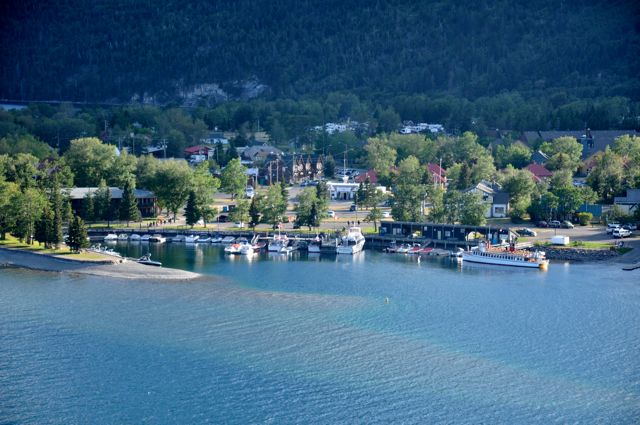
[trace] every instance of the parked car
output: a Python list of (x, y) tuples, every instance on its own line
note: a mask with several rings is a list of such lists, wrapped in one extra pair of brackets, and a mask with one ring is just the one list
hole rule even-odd
[(385, 211), (382, 213), (382, 217), (385, 218), (391, 218), (391, 212), (389, 211)]
[(613, 230), (612, 234), (614, 238), (620, 238), (629, 237), (631, 236), (631, 232), (630, 230), (620, 227)]
[(253, 198), (254, 194), (255, 194), (254, 189), (252, 186), (247, 186), (245, 190), (245, 196), (248, 198)]
[(541, 228), (545, 228), (549, 227), (548, 223), (545, 221), (539, 221), (537, 224), (537, 226)]
[(554, 228), (560, 228), (561, 226), (561, 225), (560, 221), (556, 220), (553, 220), (549, 222), (549, 227)]
[(561, 227), (564, 228), (569, 229), (573, 229), (575, 226), (569, 221), (564, 221), (561, 223)]
[(335, 218), (336, 216), (335, 211), (331, 210), (328, 210), (327, 213), (327, 217), (330, 218)]
[(225, 223), (228, 222), (228, 215), (224, 214), (218, 215), (217, 222), (221, 223)]
[(243, 222), (236, 222), (234, 225), (234, 227), (239, 228), (243, 228), (245, 227), (245, 223)]
[(623, 225), (622, 228), (632, 231), (638, 230), (637, 229), (637, 225), (633, 223), (630, 223)]
[(607, 226), (606, 232), (609, 234), (613, 233), (614, 230), (621, 227), (622, 226), (618, 223), (615, 223), (611, 222), (613, 223), (608, 223)]
[(534, 231), (534, 230), (527, 228), (516, 229), (516, 233), (521, 236), (533, 236), (533, 237), (537, 236), (537, 232)]
[(357, 205), (355, 204), (351, 204), (350, 209), (348, 210), (352, 211), (352, 212), (357, 210)]

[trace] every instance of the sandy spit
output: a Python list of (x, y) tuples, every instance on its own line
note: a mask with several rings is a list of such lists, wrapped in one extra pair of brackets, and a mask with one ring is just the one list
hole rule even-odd
[(19, 267), (45, 271), (75, 273), (127, 279), (166, 280), (189, 280), (202, 276), (199, 274), (183, 270), (161, 267), (157, 267), (139, 264), (134, 261), (118, 262), (105, 255), (105, 261), (81, 261), (40, 254), (14, 249), (0, 248), (0, 265)]

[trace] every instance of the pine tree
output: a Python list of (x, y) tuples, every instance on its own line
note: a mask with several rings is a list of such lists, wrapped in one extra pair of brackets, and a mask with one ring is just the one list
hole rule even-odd
[(85, 248), (88, 247), (89, 243), (87, 239), (87, 230), (85, 225), (82, 219), (78, 216), (74, 216), (69, 226), (69, 235), (68, 239), (67, 244), (72, 252), (79, 252), (81, 248)]
[(286, 203), (287, 201), (288, 203), (289, 195), (288, 190), (284, 181), (283, 179), (280, 183), (280, 189), (282, 196)]
[(57, 249), (63, 240), (63, 199), (58, 181), (56, 179), (53, 186), (50, 200), (53, 214), (53, 219), (50, 236), (48, 242)]
[(84, 220), (88, 222), (94, 220), (95, 214), (95, 208), (94, 197), (92, 193), (88, 192), (83, 199), (82, 206), (82, 213), (81, 215)]
[(260, 211), (257, 204), (256, 200), (256, 196), (255, 195), (252, 199), (249, 210), (250, 220), (251, 220), (249, 224), (255, 230), (256, 225), (259, 223), (260, 219)]
[(140, 219), (140, 215), (139, 211), (137, 207), (137, 202), (134, 191), (133, 186), (130, 180), (126, 180), (124, 188), (120, 205), (119, 215), (120, 221), (127, 221), (127, 227), (130, 221), (137, 221)]
[(196, 224), (198, 220), (200, 215), (197, 208), (196, 203), (196, 195), (194, 191), (189, 191), (189, 195), (185, 209), (185, 214), (186, 224), (192, 227)]
[(52, 230), (54, 219), (53, 213), (49, 207), (45, 207), (42, 214), (40, 218), (36, 223), (34, 235), (35, 240), (40, 243), (45, 245), (45, 248), (49, 248), (51, 245), (51, 240)]
[(108, 220), (110, 216), (111, 202), (111, 196), (110, 189), (106, 185), (106, 183), (102, 180), (95, 194), (95, 200), (94, 204), (95, 208), (95, 218), (99, 220)]

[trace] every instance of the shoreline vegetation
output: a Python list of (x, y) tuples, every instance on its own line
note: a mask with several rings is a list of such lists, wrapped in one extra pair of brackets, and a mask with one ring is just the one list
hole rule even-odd
[(190, 280), (201, 276), (200, 274), (188, 271), (163, 267), (159, 268), (139, 264), (134, 261), (118, 260), (96, 253), (91, 253), (91, 257), (68, 258), (70, 257), (47, 253), (28, 251), (22, 248), (14, 248), (0, 247), (0, 268), (9, 266), (51, 272), (76, 273), (114, 278), (131, 279), (174, 280)]

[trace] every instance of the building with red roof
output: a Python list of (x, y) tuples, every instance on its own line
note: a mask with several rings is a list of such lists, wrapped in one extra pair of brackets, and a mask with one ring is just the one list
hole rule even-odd
[(446, 185), (447, 181), (446, 174), (445, 170), (437, 164), (433, 163), (427, 163), (427, 170), (430, 174), (431, 178), (434, 183), (439, 184)]
[(372, 168), (364, 173), (360, 174), (353, 179), (357, 183), (364, 183), (367, 179), (368, 178), (371, 184), (377, 184), (378, 181), (377, 174)]
[(541, 164), (533, 163), (528, 165), (525, 169), (531, 172), (533, 176), (535, 182), (538, 182), (549, 179), (554, 174)]

